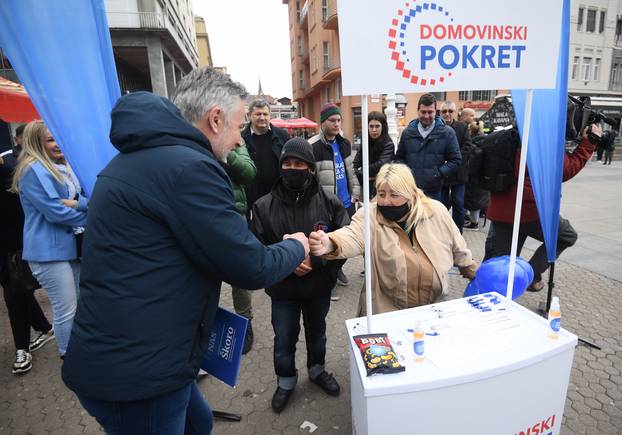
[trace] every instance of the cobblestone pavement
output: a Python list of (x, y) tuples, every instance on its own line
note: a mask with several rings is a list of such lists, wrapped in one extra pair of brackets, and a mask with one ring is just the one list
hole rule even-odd
[[(216, 421), (214, 434), (294, 434), (305, 433), (300, 427), (306, 420), (318, 426), (314, 434), (350, 434), (351, 430), (348, 348), (344, 320), (353, 317), (363, 279), (360, 273), (363, 267), (361, 257), (347, 261), (345, 270), (350, 279), (349, 287), (337, 287), (341, 300), (332, 303), (328, 319), (327, 370), (334, 373), (343, 390), (339, 398), (329, 397), (308, 380), (305, 368), (304, 333), (300, 337), (296, 361), (300, 371), (298, 385), (287, 409), (278, 416), (271, 411), (270, 402), (275, 386), (272, 358), (272, 334), (269, 299), (263, 291), (255, 292), (253, 297), (255, 342), (253, 349), (243, 359), (238, 386), (232, 389), (214, 378), (205, 378), (198, 383), (213, 408), (241, 414), (242, 422)], [(561, 298), (563, 327), (602, 346), (601, 351), (580, 345), (576, 349), (564, 416), (562, 434), (622, 434), (622, 283), (579, 266), (573, 257), (573, 264), (563, 262), (563, 254), (556, 268), (556, 292)], [(102, 432), (96, 421), (85, 413), (73, 394), (60, 381), (60, 362), (53, 342), (35, 352), (32, 372), (17, 377), (11, 373), (14, 350), (5, 306), (0, 302), (0, 434), (94, 434)], [(484, 231), (467, 231), (465, 236), (477, 260), (483, 257)], [(547, 296), (543, 293), (526, 294), (519, 299), (520, 303), (534, 311)], [(450, 298), (460, 297), (467, 282), (453, 274), (450, 278)], [(225, 286), (222, 293), (221, 305), (231, 307), (230, 288)], [(50, 306), (42, 291), (38, 291), (38, 296), (51, 319)], [(538, 392), (525, 392), (525, 401), (530, 395)], [(484, 403), (486, 398), (474, 398)]]

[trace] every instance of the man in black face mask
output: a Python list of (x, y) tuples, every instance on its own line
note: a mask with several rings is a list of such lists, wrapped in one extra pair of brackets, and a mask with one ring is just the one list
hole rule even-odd
[[(277, 379), (277, 388), (272, 399), (273, 410), (279, 413), (285, 408), (297, 382), (297, 370), (295, 366), (295, 354), (300, 328), (300, 315), (302, 314), (305, 331), (307, 354), (307, 366), (309, 379), (330, 395), (337, 396), (340, 392), (339, 385), (332, 375), (325, 370), (326, 336), (326, 319), (330, 306), (330, 293), (336, 282), (338, 269), (344, 261), (328, 261), (319, 257), (308, 256), (290, 276), (266, 290), (272, 301), (272, 323), (274, 331), (274, 362)], [(251, 229), (264, 244), (272, 244), (282, 240), (284, 235), (298, 230), (308, 235), (314, 230), (333, 231), (349, 223), (348, 214), (337, 196), (320, 189), (314, 173), (315, 161), (311, 145), (303, 138), (292, 138), (284, 145), (280, 159), (280, 178), (269, 193), (255, 202), (252, 212)]]

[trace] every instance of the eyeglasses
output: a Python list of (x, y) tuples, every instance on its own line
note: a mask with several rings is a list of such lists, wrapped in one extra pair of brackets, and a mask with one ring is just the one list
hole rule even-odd
[(445, 114), (446, 113), (454, 113), (454, 110), (450, 109), (444, 109), (440, 111), (442, 112), (441, 113)]

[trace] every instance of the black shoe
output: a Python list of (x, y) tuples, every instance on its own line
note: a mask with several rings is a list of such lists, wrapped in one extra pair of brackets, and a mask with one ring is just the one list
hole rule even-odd
[(243, 346), (242, 354), (246, 354), (247, 353), (251, 350), (254, 339), (254, 335), (251, 322), (249, 319)]
[(337, 272), (337, 284), (342, 285), (340, 286), (345, 286), (349, 285), (349, 279), (345, 276), (344, 272), (340, 269)]
[(338, 396), (340, 393), (340, 387), (332, 374), (331, 374), (324, 371), (314, 379), (310, 379), (310, 381), (316, 384), (322, 388), (328, 395), (334, 396)]
[(478, 230), (479, 228), (479, 227), (478, 223), (470, 222), (469, 222), (464, 225), (464, 229), (471, 230)]
[(282, 388), (278, 387), (277, 388), (272, 398), (271, 406), (276, 413), (282, 412), (286, 407), (290, 397), (294, 390), (286, 390)]

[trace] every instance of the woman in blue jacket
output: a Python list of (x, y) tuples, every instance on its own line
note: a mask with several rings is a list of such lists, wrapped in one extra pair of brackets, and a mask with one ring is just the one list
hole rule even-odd
[(64, 356), (72, 327), (79, 291), (79, 280), (80, 264), (77, 253), (76, 234), (81, 233), (86, 222), (87, 198), (81, 195), (80, 185), (51, 134), (43, 123), (35, 121), (28, 124), (24, 131), (23, 149), (20, 155), (13, 179), (11, 191), (19, 194), (25, 216), (23, 244), (23, 259), (28, 261), (31, 271), (47, 293), (53, 309), (53, 323), (60, 356)]

